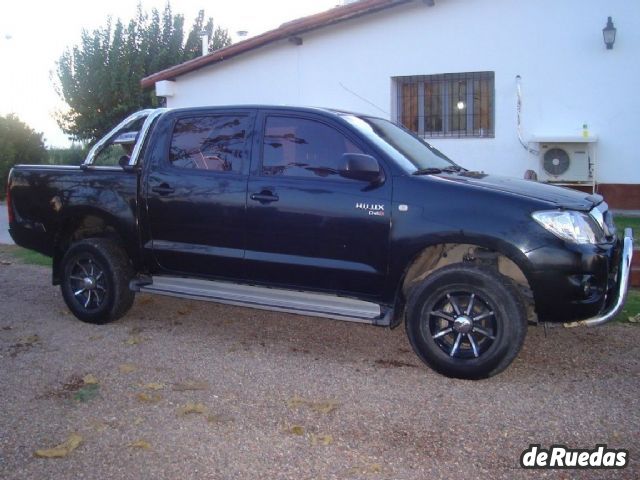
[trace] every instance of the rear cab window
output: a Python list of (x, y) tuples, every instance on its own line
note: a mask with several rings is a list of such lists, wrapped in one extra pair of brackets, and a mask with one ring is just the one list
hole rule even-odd
[(125, 156), (124, 162), (128, 164), (134, 149), (135, 145), (138, 140), (139, 132), (142, 128), (146, 117), (142, 117), (123, 128), (116, 133), (97, 153), (93, 161), (93, 165), (103, 167), (118, 167)]
[(170, 145), (169, 158), (171, 165), (178, 168), (203, 170), (222, 173), (241, 173), (247, 157), (246, 139), (250, 130), (252, 121), (248, 115), (224, 114), (213, 114), (178, 119), (174, 127)]

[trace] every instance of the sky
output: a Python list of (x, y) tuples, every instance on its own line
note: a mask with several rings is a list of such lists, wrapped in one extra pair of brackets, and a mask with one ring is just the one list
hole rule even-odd
[[(83, 29), (90, 31), (103, 25), (107, 17), (120, 18), (125, 21), (134, 17), (138, 0), (110, 0), (106, 1), (84, 0), (0, 0), (0, 115), (15, 113), (23, 121), (38, 132), (43, 132), (47, 146), (64, 147), (70, 145), (69, 139), (58, 127), (54, 117), (55, 112), (65, 107), (55, 90), (55, 63), (66, 48), (78, 43)], [(174, 0), (170, 3), (174, 14), (184, 14), (186, 27), (190, 26), (198, 11), (204, 8), (206, 17), (213, 16), (215, 24), (227, 28), (234, 41), (238, 40), (237, 32), (243, 30), (252, 36), (277, 27), (284, 22), (329, 9), (338, 4), (339, 0)], [(155, 7), (162, 11), (167, 0), (141, 0), (144, 9), (148, 11)]]

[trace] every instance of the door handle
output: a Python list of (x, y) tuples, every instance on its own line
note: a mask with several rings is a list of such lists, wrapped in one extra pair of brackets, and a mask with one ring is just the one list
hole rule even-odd
[(279, 200), (279, 196), (269, 191), (265, 190), (259, 193), (250, 194), (250, 198), (255, 201), (258, 201), (263, 204), (274, 202)]
[(174, 192), (176, 190), (166, 183), (163, 183), (158, 186), (154, 187), (152, 187), (152, 191), (161, 195), (167, 195)]

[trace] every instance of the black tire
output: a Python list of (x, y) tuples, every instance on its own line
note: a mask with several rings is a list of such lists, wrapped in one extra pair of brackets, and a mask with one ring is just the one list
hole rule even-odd
[(95, 324), (103, 324), (116, 320), (124, 315), (131, 308), (136, 294), (129, 289), (129, 282), (133, 276), (133, 271), (127, 255), (117, 242), (111, 239), (101, 238), (90, 238), (73, 243), (65, 254), (61, 262), (62, 281), (61, 286), (62, 295), (68, 307), (75, 316), (82, 321)]
[(515, 359), (523, 344), (527, 329), (527, 317), (525, 305), (514, 284), (510, 279), (487, 267), (459, 263), (444, 267), (432, 273), (411, 291), (406, 309), (406, 329), (411, 345), (418, 356), (429, 366), (441, 374), (454, 378), (473, 379), (486, 378), (500, 373)]

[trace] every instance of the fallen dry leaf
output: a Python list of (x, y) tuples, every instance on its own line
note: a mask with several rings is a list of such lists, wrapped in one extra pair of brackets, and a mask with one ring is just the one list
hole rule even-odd
[(333, 400), (323, 401), (318, 402), (305, 399), (295, 394), (291, 399), (287, 401), (287, 404), (290, 409), (296, 409), (302, 406), (306, 407), (317, 413), (327, 414), (332, 412), (338, 408), (339, 403)]
[(207, 407), (200, 403), (187, 403), (178, 409), (178, 415), (185, 416), (191, 414), (203, 414), (207, 412)]
[(151, 395), (143, 392), (137, 394), (136, 397), (140, 402), (152, 403), (156, 403), (162, 399), (161, 395), (157, 394), (153, 394)]
[(207, 416), (207, 422), (213, 424), (226, 424), (234, 422), (234, 418), (226, 415), (220, 414), (212, 414)]
[(137, 335), (136, 335), (128, 338), (124, 343), (128, 345), (137, 345), (143, 342), (144, 340), (143, 338)]
[(23, 346), (31, 346), (36, 344), (41, 343), (41, 341), (40, 337), (36, 334), (32, 335), (31, 335), (24, 337), (18, 339), (17, 343)]
[(143, 423), (144, 421), (145, 420), (141, 417), (136, 417), (133, 421), (133, 425), (136, 426), (137, 426)]
[(67, 456), (79, 446), (82, 442), (83, 438), (78, 434), (72, 433), (66, 441), (55, 447), (48, 449), (40, 449), (35, 451), (35, 456), (42, 458), (62, 458)]
[(628, 317), (628, 321), (631, 323), (640, 323), (640, 313), (633, 316)]
[(338, 403), (334, 401), (328, 401), (324, 402), (313, 402), (308, 404), (310, 409), (318, 413), (328, 414), (336, 409), (338, 405)]
[(319, 434), (320, 435), (312, 434), (311, 433), (310, 439), (311, 445), (315, 446), (319, 445), (326, 446), (331, 445), (333, 442), (333, 436), (331, 435)]
[(287, 402), (288, 407), (292, 409), (297, 408), (303, 405), (306, 405), (307, 401), (303, 398), (298, 396), (299, 395), (295, 395), (291, 398)]
[(131, 364), (122, 364), (118, 367), (120, 373), (127, 374), (133, 372), (138, 369), (133, 365)]
[(304, 435), (305, 431), (304, 427), (299, 425), (293, 425), (287, 429), (288, 433), (295, 435), (300, 436)]
[(145, 440), (141, 439), (139, 439), (128, 444), (129, 447), (132, 448), (138, 449), (149, 450), (151, 449), (151, 444)]
[(173, 384), (172, 389), (175, 391), (186, 391), (205, 390), (209, 388), (208, 384), (206, 382), (190, 381), (184, 381), (186, 382)]
[(160, 390), (164, 389), (166, 385), (163, 383), (152, 382), (150, 383), (140, 385), (143, 389), (150, 390)]
[(96, 377), (92, 374), (87, 374), (82, 379), (85, 385), (96, 384), (98, 384), (99, 383)]
[(88, 337), (88, 338), (90, 341), (94, 341), (99, 340), (104, 338), (104, 336), (102, 335), (93, 335)]
[(105, 423), (101, 421), (94, 421), (89, 424), (90, 427), (99, 432), (106, 430), (106, 429), (110, 426)]

